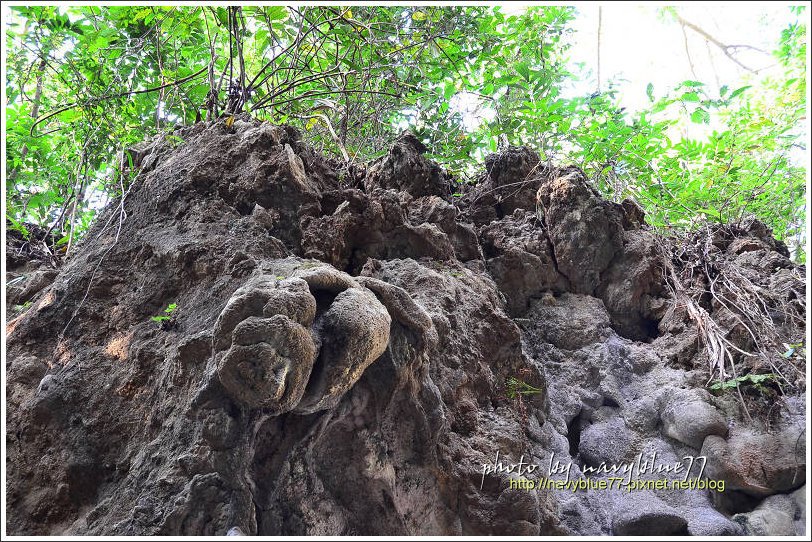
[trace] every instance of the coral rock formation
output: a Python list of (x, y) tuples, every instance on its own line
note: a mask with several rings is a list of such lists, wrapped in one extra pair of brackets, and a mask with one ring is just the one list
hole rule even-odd
[[(776, 400), (769, 413), (754, 410), (750, 420), (736, 394), (708, 392), (708, 360), (695, 324), (667, 288), (658, 237), (634, 202), (612, 203), (600, 197), (580, 171), (546, 164), (530, 149), (511, 147), (487, 159), (481, 183), (452, 199), (448, 176), (414, 135), (406, 134), (349, 185), (292, 130), (242, 117), (228, 127), (220, 120), (183, 129), (177, 149), (159, 138), (152, 142), (131, 190), (102, 213), (79, 248), (57, 271), (30, 255), (7, 253), (15, 314), (7, 326), (7, 529), (13, 535), (310, 535), (801, 534), (805, 470), (802, 388)], [(709, 250), (765, 292), (765, 298), (786, 309), (774, 321), (787, 340), (802, 333), (804, 287), (800, 271), (763, 225), (719, 236)], [(620, 487), (587, 491), (542, 487), (530, 492), (510, 487), (522, 478), (607, 481), (611, 474), (593, 470), (605, 463), (630, 464), (649, 458), (701, 475), (688, 457), (708, 456), (703, 477), (728, 483), (726, 491)], [(751, 347), (734, 309), (708, 298), (698, 301), (739, 349)], [(487, 466), (520, 462), (564, 469), (531, 474)], [(642, 473), (633, 480), (680, 481), (686, 472)], [(168, 322), (151, 321), (170, 304), (177, 306)]]

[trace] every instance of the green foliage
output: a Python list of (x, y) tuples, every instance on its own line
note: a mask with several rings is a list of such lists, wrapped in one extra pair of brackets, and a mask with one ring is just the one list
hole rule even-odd
[(530, 144), (549, 161), (578, 164), (609, 199), (635, 198), (646, 208), (648, 222), (659, 228), (692, 228), (702, 221), (735, 222), (752, 215), (766, 222), (779, 238), (794, 241), (796, 259), (803, 262), (805, 167), (797, 155), (806, 149), (801, 128), (806, 106), (806, 25), (800, 8), (793, 8), (797, 19), (777, 36), (775, 56), (782, 73), (715, 89), (704, 81), (686, 81), (672, 89), (645, 88), (649, 106), (631, 113), (623, 108), (613, 83), (590, 95), (570, 96), (563, 90), (578, 77), (567, 68), (575, 8), (563, 6), (532, 6), (519, 15), (504, 14), (499, 7), (357, 6), (347, 7), (71, 6), (14, 6), (7, 29), (7, 215), (13, 223), (32, 222), (53, 227), (59, 239), (77, 238), (86, 230), (102, 203), (122, 193), (115, 157), (121, 150), (169, 128), (244, 110), (271, 122), (296, 124), (315, 147), (350, 160), (364, 161), (379, 156), (402, 129), (411, 129), (462, 184), (473, 182), (486, 154), (497, 150), (501, 136), (512, 144)]
[(164, 309), (162, 314), (155, 316), (151, 316), (150, 319), (152, 321), (161, 324), (168, 321), (172, 318), (173, 314), (177, 307), (177, 303), (171, 303)]
[(25, 240), (30, 240), (30, 233), (28, 229), (21, 223), (13, 217), (6, 215), (8, 223), (8, 229), (19, 232)]
[(741, 386), (751, 386), (756, 390), (763, 393), (767, 390), (765, 384), (776, 380), (777, 376), (773, 373), (755, 374), (750, 373), (742, 376), (715, 383), (709, 386), (712, 391), (719, 392), (735, 389)]
[(185, 142), (183, 138), (177, 135), (173, 134), (166, 134), (165, 139), (173, 148), (178, 146)]
[(508, 398), (513, 399), (527, 395), (533, 395), (543, 393), (543, 390), (534, 387), (523, 381), (510, 376), (506, 381), (506, 393)]
[(13, 305), (12, 310), (16, 312), (23, 312), (32, 306), (32, 301), (29, 300), (22, 304), (17, 304)]

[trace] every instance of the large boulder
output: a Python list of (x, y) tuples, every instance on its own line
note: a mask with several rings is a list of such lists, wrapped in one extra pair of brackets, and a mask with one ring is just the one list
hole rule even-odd
[(321, 342), (321, 350), (317, 361), (320, 373), (313, 375), (303, 402), (297, 406), (296, 411), (300, 413), (309, 413), (335, 406), (344, 394), (358, 381), (365, 369), (383, 353), (388, 345), (391, 319), (386, 309), (371, 292), (365, 289), (346, 289), (338, 294), (320, 319), (318, 326)]
[[(260, 274), (253, 277), (233, 295), (219, 316), (213, 333), (219, 380), (234, 399), (250, 408), (260, 408), (277, 415), (295, 408), (298, 413), (309, 413), (333, 407), (358, 380), (369, 365), (382, 355), (388, 344), (391, 319), (386, 309), (371, 292), (346, 275), (324, 264), (312, 263), (299, 267), (292, 260), (270, 265), (274, 273), (289, 273), (293, 275)], [(322, 301), (317, 305), (316, 295)]]
[(743, 527), (745, 534), (753, 536), (805, 536), (805, 526), (803, 519), (805, 512), (805, 500), (804, 489), (802, 488), (790, 494), (777, 494), (766, 498), (751, 512), (736, 514), (732, 519)]
[(663, 405), (661, 415), (663, 430), (664, 434), (696, 449), (700, 449), (706, 437), (710, 435), (725, 437), (728, 432), (727, 422), (717, 409), (708, 402), (708, 395), (695, 390), (687, 390), (673, 389), (662, 398)]
[[(603, 340), (612, 335), (609, 316), (601, 300), (586, 295), (566, 293), (556, 297), (552, 295), (531, 302), (530, 310), (525, 314), (525, 318), (532, 323), (539, 334), (539, 338), (564, 350), (575, 350)], [(573, 328), (578, 329), (578, 333), (572, 333)]]
[(623, 536), (661, 536), (687, 534), (687, 521), (680, 513), (663, 502), (653, 494), (634, 493), (617, 500), (612, 513), (612, 534)]
[(630, 457), (633, 450), (634, 442), (633, 434), (628, 430), (622, 418), (612, 418), (608, 420), (592, 424), (583, 429), (580, 435), (580, 441), (578, 449), (580, 457), (584, 463), (592, 467), (599, 467), (602, 463), (608, 466), (613, 465), (621, 465)]
[(712, 479), (724, 479), (729, 490), (737, 490), (755, 496), (764, 497), (777, 493), (790, 491), (804, 485), (806, 473), (805, 444), (802, 426), (788, 426), (771, 433), (763, 433), (748, 429), (732, 430), (727, 440), (717, 435), (710, 435), (705, 439), (700, 453), (707, 458), (707, 466), (706, 475)]

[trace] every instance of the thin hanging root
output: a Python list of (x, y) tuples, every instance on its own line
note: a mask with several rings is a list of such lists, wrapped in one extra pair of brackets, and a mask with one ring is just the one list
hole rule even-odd
[(725, 369), (725, 359), (730, 360), (732, 366), (732, 355), (726, 346), (727, 342), (724, 338), (720, 329), (704, 308), (700, 307), (687, 293), (677, 276), (671, 263), (665, 260), (665, 267), (671, 280), (667, 281), (677, 306), (684, 306), (688, 314), (697, 327), (708, 355), (709, 370), (710, 376), (708, 383), (717, 375), (720, 380), (724, 380), (729, 376)]

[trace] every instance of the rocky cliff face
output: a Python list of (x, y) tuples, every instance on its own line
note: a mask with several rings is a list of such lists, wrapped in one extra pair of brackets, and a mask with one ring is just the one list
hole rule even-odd
[[(342, 174), (301, 142), (296, 131), (243, 118), (232, 125), (201, 123), (180, 133), (185, 142), (177, 148), (158, 140), (133, 186), (99, 218), (83, 245), (56, 275), (8, 252), (9, 270), (23, 278), (8, 293), (23, 312), (7, 324), (7, 513), (9, 534), (222, 535), (229, 531), (263, 535), (538, 534), (802, 534), (806, 474), (803, 387), (796, 382), (765, 411), (742, 408), (754, 397), (708, 393), (708, 355), (695, 321), (677, 304), (663, 266), (663, 240), (646, 227), (642, 211), (630, 201), (617, 204), (602, 200), (576, 168), (555, 169), (528, 149), (511, 148), (488, 159), (482, 182), (452, 203), (448, 177), (413, 136), (403, 135), (385, 156), (352, 175)], [(716, 237), (715, 252), (797, 315), (776, 314), (777, 329), (789, 342), (803, 336), (804, 282), (782, 247), (757, 225)], [(708, 458), (703, 473), (694, 464), (690, 474), (726, 483), (725, 490), (610, 487), (604, 490), (515, 489), (517, 479), (609, 480), (613, 475), (598, 468), (644, 461), (687, 468), (694, 455)], [(719, 325), (732, 345), (749, 349), (733, 310)], [(683, 480), (685, 472), (645, 472), (630, 480)], [(521, 461), (543, 467), (531, 475), (506, 468)], [(712, 316), (725, 313), (708, 298), (700, 301)]]

